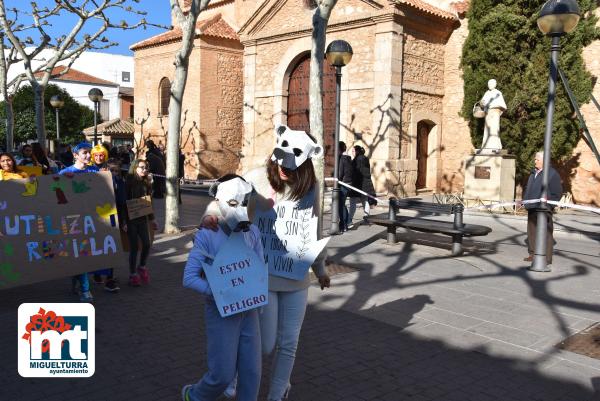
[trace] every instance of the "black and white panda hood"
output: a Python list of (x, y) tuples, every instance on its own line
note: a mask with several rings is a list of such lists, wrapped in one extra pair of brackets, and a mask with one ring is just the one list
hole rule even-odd
[(322, 147), (315, 142), (305, 131), (293, 130), (283, 124), (275, 128), (276, 140), (276, 145), (271, 156), (271, 160), (276, 162), (281, 166), (290, 170), (295, 170), (309, 158), (318, 157), (322, 156), (323, 151)]

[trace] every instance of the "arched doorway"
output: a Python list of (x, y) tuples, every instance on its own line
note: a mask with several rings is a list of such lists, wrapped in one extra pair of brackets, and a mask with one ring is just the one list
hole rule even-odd
[(429, 135), (432, 127), (425, 121), (420, 121), (417, 126), (417, 158), (418, 164), (417, 171), (416, 190), (427, 188), (427, 178), (428, 166), (427, 166), (429, 151)]
[[(301, 57), (291, 71), (289, 77), (288, 93), (287, 116), (287, 125), (292, 129), (305, 131), (310, 133), (309, 112), (310, 52)], [(325, 176), (332, 176), (334, 161), (333, 147), (335, 127), (335, 96), (336, 92), (335, 73), (335, 69), (325, 62), (323, 64), (323, 107), (324, 129), (325, 167)]]

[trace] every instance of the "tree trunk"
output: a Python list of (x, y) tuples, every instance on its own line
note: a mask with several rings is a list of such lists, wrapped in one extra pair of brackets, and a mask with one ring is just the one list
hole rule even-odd
[[(313, 16), (313, 25), (310, 70), (309, 96), (310, 108), (309, 114), (310, 124), (310, 131), (320, 145), (325, 150), (323, 132), (323, 110), (322, 95), (323, 91), (322, 84), (323, 58), (325, 47), (325, 33), (327, 21), (321, 17), (318, 7)], [(323, 221), (324, 199), (324, 171), (325, 157), (313, 159), (317, 181), (319, 188), (321, 206), (318, 218), (319, 226), (318, 232), (322, 233)]]
[[(310, 131), (320, 145), (325, 149), (324, 143), (323, 112), (323, 91), (322, 80), (323, 62), (325, 50), (326, 36), (326, 31), (330, 15), (333, 8), (336, 4), (338, 0), (321, 0), (314, 12), (312, 22), (313, 27), (311, 45), (310, 79), (309, 90), (310, 109), (309, 111)], [(315, 172), (319, 186), (320, 200), (320, 213), (318, 217), (318, 227), (319, 239), (322, 234), (324, 202), (324, 170), (325, 158), (324, 157), (313, 160)]]
[(35, 112), (36, 122), (36, 126), (37, 140), (44, 150), (47, 147), (46, 140), (45, 117), (44, 112), (44, 98), (45, 86), (39, 85), (34, 85), (33, 89), (34, 95)]
[(176, 68), (174, 80), (171, 87), (171, 96), (169, 106), (169, 122), (167, 136), (166, 173), (167, 178), (166, 182), (167, 186), (165, 228), (165, 233), (175, 233), (179, 232), (179, 205), (178, 201), (179, 195), (178, 175), (179, 165), (179, 145), (181, 133), (181, 118), (183, 97), (187, 80), (187, 58), (184, 63), (179, 53), (178, 55), (179, 61)]
[(14, 147), (14, 114), (12, 98), (9, 96), (5, 96), (6, 127), (6, 150), (9, 152), (13, 151)]
[(193, 48), (193, 44), (196, 32), (196, 25), (199, 13), (208, 6), (210, 0), (192, 0), (189, 11), (184, 18), (180, 8), (171, 0), (171, 7), (182, 29), (182, 45), (175, 57), (175, 76), (171, 86), (171, 91), (169, 107), (169, 120), (167, 136), (166, 173), (167, 192), (165, 209), (165, 233), (179, 233), (179, 189), (178, 180), (181, 127), (182, 104), (187, 80), (189, 58)]

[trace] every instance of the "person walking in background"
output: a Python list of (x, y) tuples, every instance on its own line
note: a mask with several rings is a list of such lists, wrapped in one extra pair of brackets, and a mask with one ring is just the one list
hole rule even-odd
[(146, 155), (146, 159), (148, 164), (149, 170), (152, 175), (152, 193), (154, 198), (164, 198), (166, 187), (166, 170), (164, 160), (161, 153), (152, 140), (149, 140), (145, 143), (148, 148)]
[(31, 145), (27, 144), (26, 144), (21, 147), (20, 156), (19, 154), (16, 159), (19, 166), (34, 166), (36, 165), (35, 160), (33, 157), (33, 150)]
[(180, 205), (182, 203), (181, 192), (181, 182), (185, 175), (185, 159), (186, 159), (185, 155), (181, 149), (179, 155), (178, 174), (178, 178), (179, 178), (177, 183), (178, 187), (178, 201)]
[(338, 205), (339, 215), (339, 232), (342, 233), (348, 230), (349, 221), (349, 214), (346, 202), (349, 192), (349, 188), (340, 183), (352, 184), (353, 176), (353, 169), (351, 157), (345, 154), (347, 147), (343, 141), (339, 141), (338, 146), (339, 154), (338, 167), (339, 193), (339, 201)]
[[(375, 192), (372, 180), (369, 160), (365, 154), (365, 149), (359, 145), (355, 145), (352, 149), (353, 161), (352, 159), (353, 169), (353, 173), (352, 186), (372, 196), (375, 196)], [(357, 208), (358, 203), (362, 204), (364, 213), (363, 219), (366, 219), (370, 213), (370, 206), (374, 206), (377, 204), (376, 200), (358, 192), (352, 191), (350, 194), (350, 204), (348, 220), (350, 229), (354, 226), (352, 222)]]
[(74, 163), (73, 154), (72, 149), (71, 151), (71, 146), (67, 144), (62, 144), (60, 148), (61, 148), (61, 150), (58, 157), (59, 161), (66, 167), (66, 166), (70, 166)]
[[(550, 166), (545, 167), (543, 164), (544, 153), (540, 151), (535, 154), (534, 169), (529, 177), (523, 197), (523, 200), (531, 200), (540, 199), (542, 195), (542, 172), (544, 168), (548, 168), (548, 179), (547, 200), (556, 201), (560, 201), (562, 194), (562, 186), (560, 177), (556, 170)], [(523, 259), (524, 261), (531, 262), (535, 253), (537, 224), (537, 216), (539, 211), (543, 210), (547, 220), (547, 228), (546, 239), (547, 243), (546, 250), (546, 258), (548, 266), (552, 264), (552, 259), (554, 242), (553, 233), (553, 219), (552, 215), (554, 206), (547, 204), (548, 208), (541, 209), (541, 204), (538, 202), (524, 205), (528, 212), (527, 236), (528, 240), (528, 250), (529, 256)]]
[[(158, 226), (154, 219), (153, 214), (130, 219), (126, 212), (125, 217), (126, 222), (123, 226), (123, 229), (127, 234), (130, 249), (129, 256), (129, 268), (130, 272), (129, 285), (136, 287), (142, 284), (148, 284), (150, 279), (148, 269), (146, 265), (151, 245), (150, 240), (150, 229), (157, 230)], [(129, 172), (126, 179), (126, 200), (130, 200), (144, 197), (152, 195), (152, 183), (148, 173), (148, 164), (145, 160), (139, 159), (135, 159), (131, 164)], [(141, 247), (139, 267), (137, 267), (138, 246), (138, 241), (141, 241)]]
[(58, 173), (58, 165), (48, 157), (46, 152), (37, 141), (31, 144), (32, 152), (32, 158), (34, 161), (34, 165), (40, 166), (42, 169), (42, 175), (53, 174)]

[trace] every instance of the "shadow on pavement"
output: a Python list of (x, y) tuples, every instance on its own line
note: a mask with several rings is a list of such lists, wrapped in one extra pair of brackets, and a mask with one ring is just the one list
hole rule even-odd
[[(483, 348), (455, 349), (435, 340), (425, 340), (397, 326), (410, 327), (411, 317), (432, 301), (429, 296), (423, 294), (395, 301), (385, 306), (399, 315), (396, 323), (392, 325), (342, 310), (322, 311), (313, 306), (309, 306), (301, 337), (296, 365), (292, 378), (290, 401), (305, 401), (364, 400), (370, 401), (433, 400), (478, 400), (545, 400), (592, 400), (599, 395), (576, 383), (545, 377), (535, 371), (536, 366), (514, 360), (486, 355)], [(181, 280), (185, 255), (181, 255), (181, 242), (161, 242), (158, 254), (151, 258), (152, 280), (148, 286), (133, 288), (123, 285), (119, 294), (104, 293), (98, 286), (94, 288), (97, 327), (96, 372), (91, 379), (24, 379), (17, 374), (17, 308), (21, 302), (73, 302), (73, 297), (68, 293), (69, 279), (50, 281), (0, 292), (0, 332), (3, 367), (0, 377), (0, 400), (30, 400), (63, 401), (178, 400), (181, 386), (198, 379), (205, 371), (205, 340), (203, 328), (203, 297), (182, 287)], [(264, 400), (268, 381), (268, 362), (265, 366), (260, 400)], [(127, 272), (120, 271), (116, 274), (124, 284)]]

